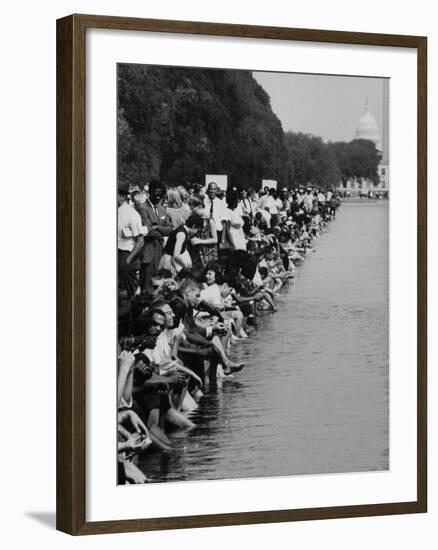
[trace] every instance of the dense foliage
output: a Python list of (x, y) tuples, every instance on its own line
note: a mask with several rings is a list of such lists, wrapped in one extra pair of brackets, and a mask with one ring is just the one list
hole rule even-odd
[(118, 75), (118, 154), (119, 178), (133, 185), (141, 185), (153, 178), (159, 177), (169, 184), (182, 184), (195, 181), (203, 182), (206, 173), (228, 174), (233, 185), (244, 187), (257, 184), (263, 178), (282, 179), (286, 157), (281, 123), (271, 110), (269, 97), (263, 89), (253, 78), (250, 72), (242, 71), (158, 67), (142, 65), (120, 65)]
[(296, 134), (289, 132), (285, 133), (285, 139), (288, 155), (289, 180), (293, 181), (295, 185), (300, 185), (305, 186), (309, 184), (324, 188), (337, 187), (341, 178), (341, 172), (332, 148), (325, 144), (320, 137), (300, 133)]
[(250, 71), (242, 71), (121, 64), (118, 68), (118, 176), (120, 181), (142, 186), (153, 178), (159, 178), (168, 184), (184, 184), (204, 181), (205, 174), (227, 174), (232, 185), (240, 188), (260, 185), (262, 179), (275, 179), (282, 186), (315, 184), (322, 187), (333, 187), (346, 177), (377, 177), (377, 152), (373, 155), (371, 142), (357, 140), (350, 143), (326, 144), (318, 137), (302, 134), (284, 133), (280, 121), (272, 111), (269, 96), (253, 77)]
[(377, 169), (380, 160), (379, 153), (372, 141), (361, 139), (356, 139), (348, 143), (342, 142), (330, 143), (328, 146), (333, 153), (339, 167), (342, 182), (345, 184), (350, 179), (370, 179), (375, 185), (379, 181)]

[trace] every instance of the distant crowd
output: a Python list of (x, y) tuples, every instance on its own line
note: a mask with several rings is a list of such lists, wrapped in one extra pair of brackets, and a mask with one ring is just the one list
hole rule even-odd
[(360, 189), (352, 193), (349, 189), (343, 189), (340, 193), (341, 198), (352, 198), (357, 197), (361, 199), (367, 198), (368, 199), (376, 200), (388, 199), (390, 193), (386, 190), (374, 190)]
[(118, 484), (149, 482), (138, 466), (139, 454), (145, 462), (150, 451), (173, 452), (172, 443), (168, 436), (171, 430), (194, 428), (190, 413), (197, 408), (205, 387), (216, 384), (219, 378), (234, 377), (245, 365), (232, 359), (234, 346), (258, 330), (258, 317), (267, 311), (275, 312), (277, 292), (293, 278), (296, 266), (314, 249), (314, 241), (335, 216), (341, 200), (336, 192), (311, 188), (279, 191), (265, 187), (262, 191), (229, 189), (225, 194), (213, 181), (205, 188), (195, 185), (166, 188), (162, 182), (153, 180), (143, 189), (118, 184), (118, 342), (119, 346), (117, 391), (118, 407)]

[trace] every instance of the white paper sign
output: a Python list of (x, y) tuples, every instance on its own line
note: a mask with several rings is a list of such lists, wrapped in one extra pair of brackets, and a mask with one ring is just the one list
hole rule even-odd
[(263, 179), (262, 182), (261, 186), (263, 190), (266, 186), (267, 187), (270, 189), (272, 188), (277, 189), (277, 180), (265, 179)]

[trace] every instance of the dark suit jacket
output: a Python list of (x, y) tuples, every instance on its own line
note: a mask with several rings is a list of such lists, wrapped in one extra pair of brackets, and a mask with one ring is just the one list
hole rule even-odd
[(206, 327), (199, 325), (196, 321), (194, 316), (193, 307), (186, 305), (185, 313), (183, 318), (183, 322), (186, 328), (187, 336), (190, 342), (190, 334), (199, 335), (197, 336), (202, 337), (195, 342), (198, 344), (202, 344), (209, 345), (210, 341), (206, 339), (207, 331)]
[(142, 263), (150, 263), (154, 261), (158, 263), (162, 255), (163, 243), (163, 237), (170, 235), (173, 229), (170, 218), (167, 214), (164, 206), (158, 204), (156, 213), (152, 204), (148, 201), (135, 207), (142, 219), (142, 224), (148, 228), (148, 233), (143, 240), (145, 241), (141, 258)]

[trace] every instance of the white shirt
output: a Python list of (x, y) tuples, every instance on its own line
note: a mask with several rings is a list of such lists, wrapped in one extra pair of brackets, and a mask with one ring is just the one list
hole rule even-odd
[(214, 307), (222, 306), (222, 299), (219, 287), (215, 282), (214, 284), (204, 287), (201, 292), (201, 299), (209, 304)]
[[(217, 231), (222, 231), (222, 221), (226, 221), (228, 219), (227, 214), (227, 207), (225, 202), (219, 198), (215, 197), (213, 201), (213, 205), (212, 218), (215, 223)], [(205, 198), (205, 207), (209, 215), (211, 212), (211, 203), (210, 199), (207, 195)]]
[(277, 203), (273, 196), (271, 195), (269, 195), (265, 203), (265, 207), (268, 207), (269, 209), (270, 214), (278, 214), (278, 208)]
[(263, 209), (267, 206), (267, 202), (270, 196), (269, 194), (265, 194), (261, 196), (258, 201), (258, 208)]
[(168, 337), (167, 330), (163, 330), (158, 337), (154, 348), (152, 349), (147, 348), (143, 352), (149, 360), (153, 363), (158, 365), (170, 356), (171, 350)]
[(138, 212), (132, 207), (128, 203), (124, 202), (121, 206), (118, 207), (118, 223), (117, 227), (118, 235), (118, 249), (121, 250), (131, 252), (135, 245), (135, 238), (140, 235), (143, 234), (141, 218)]
[(263, 283), (263, 281), (259, 272), (258, 269), (257, 269), (252, 280), (253, 283), (257, 286), (261, 286)]
[(239, 203), (240, 208), (242, 213), (241, 215), (253, 216), (255, 210), (254, 205), (251, 199), (249, 198), (245, 198), (247, 199), (242, 199)]
[[(235, 212), (240, 216), (243, 216), (244, 214), (241, 203), (239, 202), (236, 207), (234, 211)], [(228, 213), (230, 211), (229, 209)]]
[(304, 197), (303, 202), (304, 200), (304, 207), (308, 210), (312, 210), (313, 206), (313, 202), (314, 198), (312, 194), (305, 194)]

